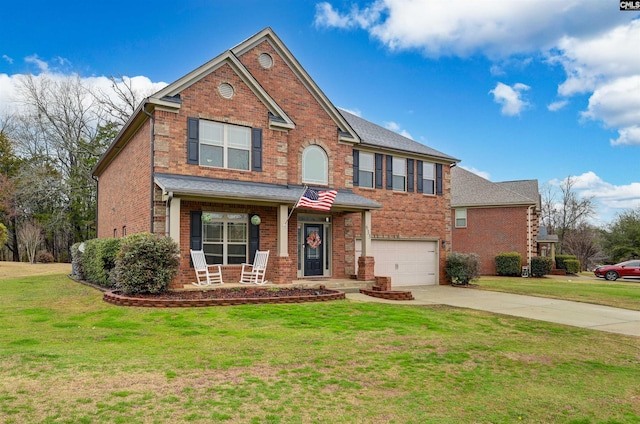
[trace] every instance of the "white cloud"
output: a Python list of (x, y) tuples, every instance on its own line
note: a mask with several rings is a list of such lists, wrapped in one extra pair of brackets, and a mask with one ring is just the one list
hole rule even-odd
[(547, 106), (547, 109), (552, 112), (560, 110), (566, 106), (569, 103), (568, 100), (561, 100), (552, 103)]
[(489, 92), (494, 96), (494, 102), (502, 105), (501, 112), (503, 115), (510, 116), (518, 116), (525, 109), (531, 105), (523, 98), (523, 92), (528, 91), (530, 87), (521, 83), (517, 83), (511, 86), (498, 82), (495, 88)]
[(400, 125), (392, 121), (388, 122), (384, 123), (385, 128), (386, 128), (401, 135), (405, 137), (413, 140), (413, 138), (409, 132), (403, 129), (402, 129)]
[(36, 55), (32, 55), (25, 58), (25, 62), (36, 65), (40, 72), (47, 73), (49, 70), (49, 65), (46, 61), (42, 60)]
[(7, 55), (5, 54), (3, 54), (2, 57), (3, 60), (10, 64), (13, 64), (13, 59)]
[[(573, 181), (573, 189), (580, 198), (592, 198), (596, 207), (596, 215), (593, 220), (601, 224), (610, 222), (614, 219), (616, 214), (629, 209), (635, 209), (640, 208), (640, 183), (634, 182), (623, 185), (615, 185), (605, 181), (591, 170), (580, 175), (570, 177)], [(548, 183), (554, 186), (559, 186), (562, 182), (558, 180), (553, 180)]]
[(488, 172), (479, 170), (473, 167), (469, 167), (461, 165), (457, 165), (464, 169), (477, 175), (485, 179), (490, 180), (490, 173)]
[[(316, 9), (316, 25), (346, 29), (362, 29), (391, 50), (416, 50), (433, 59), (445, 56), (467, 57), (482, 54), (495, 62), (490, 71), (495, 76), (506, 75), (506, 70), (530, 63), (531, 59), (544, 57), (549, 66), (562, 65), (567, 78), (558, 87), (559, 99), (546, 107), (551, 111), (557, 111), (566, 105), (567, 98), (579, 94), (592, 96), (582, 117), (605, 122), (606, 127), (618, 129), (619, 138), (610, 142), (614, 145), (640, 144), (639, 130), (640, 126), (639, 110), (640, 88), (634, 81), (640, 77), (640, 57), (634, 50), (640, 37), (640, 20), (637, 13), (620, 12), (616, 4), (599, 0), (520, 0), (516, 2), (509, 0), (476, 1), (458, 5), (448, 0), (372, 0), (363, 6), (354, 6), (344, 11), (337, 10), (328, 2), (320, 3)], [(499, 86), (493, 90), (496, 101), (503, 105), (503, 114), (516, 115), (522, 112), (521, 93), (513, 87)]]

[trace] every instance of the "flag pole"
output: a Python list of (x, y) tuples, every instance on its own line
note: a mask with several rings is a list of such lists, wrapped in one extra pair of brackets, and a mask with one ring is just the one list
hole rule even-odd
[(301, 194), (296, 202), (293, 207), (287, 218), (283, 224), (282, 225), (283, 227), (287, 224), (295, 209), (306, 192), (309, 186), (305, 185)]

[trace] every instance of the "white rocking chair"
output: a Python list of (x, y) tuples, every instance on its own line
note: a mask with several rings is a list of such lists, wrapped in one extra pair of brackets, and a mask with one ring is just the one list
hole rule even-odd
[(222, 274), (220, 265), (207, 265), (203, 250), (190, 250), (192, 260), (196, 275), (198, 281), (191, 284), (202, 287), (205, 286), (219, 285), (224, 284), (222, 278)]
[(269, 251), (256, 251), (256, 252), (253, 264), (242, 264), (242, 269), (240, 283), (245, 284), (253, 284), (262, 285), (266, 284), (265, 279), (265, 274), (269, 255)]

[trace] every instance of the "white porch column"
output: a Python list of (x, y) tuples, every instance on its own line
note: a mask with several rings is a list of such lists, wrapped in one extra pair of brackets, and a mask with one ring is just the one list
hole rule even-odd
[(277, 227), (278, 225), (277, 234), (277, 255), (281, 257), (288, 257), (288, 223), (287, 219), (289, 214), (288, 205), (279, 205), (278, 212)]
[(178, 196), (171, 199), (169, 211), (169, 216), (166, 217), (169, 221), (169, 235), (180, 247), (180, 220), (181, 200)]
[(368, 210), (366, 210), (361, 213), (361, 236), (362, 240), (361, 245), (361, 256), (370, 256), (372, 252), (371, 239), (371, 212)]

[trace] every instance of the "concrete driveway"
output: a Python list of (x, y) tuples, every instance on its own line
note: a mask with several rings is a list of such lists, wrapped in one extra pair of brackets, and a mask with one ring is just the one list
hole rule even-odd
[(393, 286), (393, 290), (402, 290), (411, 291), (415, 299), (411, 301), (395, 301), (376, 298), (359, 293), (347, 293), (346, 297), (351, 300), (412, 305), (428, 305), (441, 304), (484, 311), (562, 324), (589, 329), (640, 337), (640, 311), (635, 311), (599, 305), (529, 296), (494, 292), (470, 288), (463, 288), (447, 286), (423, 286), (397, 287)]

